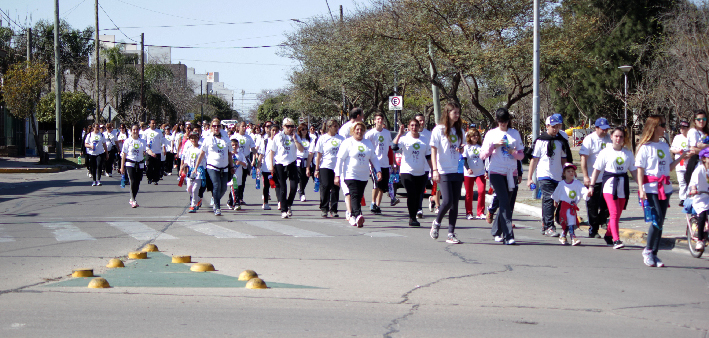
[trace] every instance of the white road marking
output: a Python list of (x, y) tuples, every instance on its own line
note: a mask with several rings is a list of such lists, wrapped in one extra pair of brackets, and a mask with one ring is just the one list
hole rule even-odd
[(137, 240), (143, 241), (155, 239), (158, 240), (168, 240), (177, 239), (176, 237), (160, 232), (149, 227), (140, 222), (134, 222), (128, 221), (126, 222), (106, 222), (110, 225), (124, 232)]
[(238, 232), (218, 225), (206, 222), (200, 221), (196, 221), (192, 222), (179, 222), (175, 225), (180, 225), (201, 233), (218, 238), (257, 238), (251, 235)]
[(349, 229), (349, 230), (358, 232), (362, 235), (372, 237), (377, 237), (381, 238), (386, 237), (405, 237), (407, 236), (394, 233), (384, 232), (359, 232), (360, 228), (353, 227), (347, 222), (342, 219), (342, 221), (329, 220), (325, 219), (314, 219), (309, 221), (323, 224), (336, 227)]
[(387, 237), (406, 237), (403, 235), (393, 233), (381, 232), (370, 232), (368, 233), (362, 233), (362, 235), (372, 237), (376, 237), (380, 238)]
[(295, 237), (332, 237), (323, 234), (307, 230), (297, 228), (292, 226), (279, 223), (271, 221), (246, 221), (247, 224), (268, 230), (281, 233), (287, 235)]
[(14, 238), (8, 235), (3, 235), (2, 230), (3, 232), (4, 228), (0, 227), (0, 243), (9, 242), (14, 242), (15, 240)]
[(54, 234), (57, 241), (76, 241), (93, 240), (97, 240), (87, 233), (82, 231), (77, 227), (70, 222), (52, 222), (50, 223), (41, 223), (44, 228), (52, 229)]

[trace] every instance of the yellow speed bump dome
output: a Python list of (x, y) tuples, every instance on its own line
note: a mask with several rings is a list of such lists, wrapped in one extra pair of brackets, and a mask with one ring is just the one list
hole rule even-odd
[(120, 268), (125, 267), (123, 261), (122, 261), (119, 259), (115, 258), (110, 260), (106, 267), (111, 268)]
[(159, 251), (158, 247), (154, 244), (146, 244), (142, 249), (143, 252), (159, 252)]
[(246, 270), (242, 272), (241, 273), (238, 278), (239, 281), (248, 281), (252, 279), (253, 278), (257, 278), (258, 276), (256, 272), (252, 270)]
[(130, 259), (147, 259), (147, 253), (145, 252), (139, 252), (135, 251), (137, 252), (130, 252), (128, 256), (129, 256)]
[(172, 256), (172, 263), (191, 263), (191, 256), (187, 255), (188, 256)]
[(107, 280), (99, 277), (100, 278), (95, 278), (91, 280), (88, 286), (88, 288), (110, 288), (110, 286)]
[(262, 279), (258, 278), (252, 278), (247, 282), (245, 287), (248, 289), (266, 289), (268, 288), (266, 284)]
[(196, 272), (216, 271), (214, 267), (211, 263), (196, 263), (191, 266), (190, 270)]
[(93, 269), (75, 269), (74, 271), (73, 269), (72, 277), (93, 277)]

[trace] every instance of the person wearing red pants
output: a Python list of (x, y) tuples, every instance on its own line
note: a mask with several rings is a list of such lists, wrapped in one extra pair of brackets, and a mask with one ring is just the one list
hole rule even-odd
[[(480, 159), (482, 141), (479, 130), (471, 127), (466, 136), (466, 143), (463, 154), (465, 170), (464, 174), (464, 185), (466, 193), (465, 200), (466, 217), (468, 220), (477, 219), (485, 219), (484, 209), (485, 203), (485, 191), (486, 185), (484, 160)], [(473, 191), (476, 184), (478, 195), (476, 215), (473, 217), (472, 204), (474, 197)]]

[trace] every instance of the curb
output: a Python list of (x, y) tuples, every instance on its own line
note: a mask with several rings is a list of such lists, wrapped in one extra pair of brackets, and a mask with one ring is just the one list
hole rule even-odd
[[(621, 228), (619, 231), (619, 237), (625, 242), (623, 243), (640, 246), (645, 246), (647, 243), (647, 233), (642, 231)], [(689, 252), (688, 244), (686, 239), (676, 238), (662, 238), (660, 245), (662, 249), (667, 249), (669, 250), (677, 248)], [(541, 208), (517, 202), (515, 204), (514, 211), (526, 215), (541, 219), (542, 217), (542, 210)], [(486, 195), (486, 204), (492, 203), (492, 195)], [(583, 225), (578, 228), (584, 231), (588, 231), (589, 227)]]
[(71, 167), (67, 166), (54, 166), (56, 167), (40, 168), (30, 168), (26, 167), (16, 168), (0, 168), (0, 173), (54, 173), (64, 171), (71, 169)]

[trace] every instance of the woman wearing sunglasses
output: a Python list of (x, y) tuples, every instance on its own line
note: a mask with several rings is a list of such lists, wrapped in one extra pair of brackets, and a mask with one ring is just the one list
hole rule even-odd
[(706, 111), (702, 109), (698, 109), (693, 112), (694, 116), (691, 122), (691, 128), (687, 133), (688, 146), (689, 146), (691, 152), (689, 158), (686, 162), (685, 182), (689, 182), (696, 167), (699, 161), (698, 154), (701, 150), (709, 146), (709, 142), (705, 142), (707, 137), (709, 134), (709, 123), (706, 121), (708, 116)]
[(235, 171), (232, 159), (232, 155), (230, 141), (221, 131), (220, 121), (218, 118), (214, 118), (211, 123), (211, 135), (204, 139), (199, 157), (195, 163), (201, 163), (202, 159), (206, 157), (206, 162), (207, 174), (212, 183), (213, 211), (216, 216), (221, 216), (220, 202), (227, 189), (227, 183)]
[[(300, 137), (296, 134), (295, 130), (296, 126), (294, 121), (288, 117), (283, 120), (283, 132), (275, 136), (267, 151), (267, 163), (271, 172), (275, 174), (278, 199), (282, 218), (288, 218), (292, 216), (292, 206), (296, 193), (298, 181), (298, 169), (296, 164), (297, 152), (304, 150)], [(290, 181), (290, 188), (286, 196), (287, 184), (287, 180)]]
[(338, 132), (340, 125), (336, 119), (331, 119), (324, 126), (328, 129), (318, 139), (314, 152), (316, 156), (314, 161), (315, 165), (314, 177), (319, 179), (321, 183), (320, 190), (320, 201), (321, 217), (326, 218), (329, 212), (331, 217), (339, 217), (338, 210), (338, 204), (340, 188), (334, 184), (335, 173), (334, 169), (337, 162), (337, 156), (340, 146), (345, 139)]

